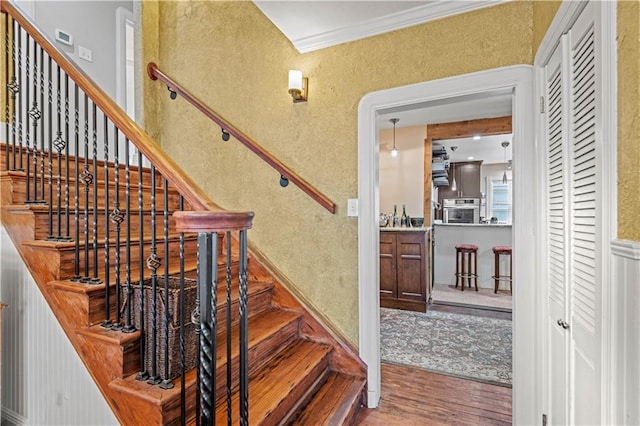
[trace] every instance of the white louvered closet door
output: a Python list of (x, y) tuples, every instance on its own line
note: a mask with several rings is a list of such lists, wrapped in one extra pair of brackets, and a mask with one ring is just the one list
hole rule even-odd
[(598, 51), (595, 34), (593, 5), (589, 4), (580, 15), (569, 32), (562, 36), (561, 42), (545, 68), (545, 77), (547, 160), (547, 236), (548, 254), (547, 263), (549, 323), (547, 327), (549, 350), (549, 424), (596, 424), (600, 423), (601, 329), (601, 276), (599, 242), (601, 210), (600, 205), (601, 141), (599, 135), (600, 100), (598, 90), (600, 73), (596, 59)]

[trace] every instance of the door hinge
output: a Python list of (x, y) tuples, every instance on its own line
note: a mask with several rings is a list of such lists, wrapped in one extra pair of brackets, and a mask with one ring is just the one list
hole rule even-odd
[(546, 414), (542, 414), (542, 426), (547, 426), (547, 416)]
[(545, 99), (542, 95), (540, 98), (540, 113), (544, 113), (545, 111)]

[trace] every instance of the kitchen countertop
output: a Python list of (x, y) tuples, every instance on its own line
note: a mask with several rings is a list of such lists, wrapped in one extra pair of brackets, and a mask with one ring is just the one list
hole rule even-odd
[(458, 223), (435, 223), (434, 226), (445, 226), (456, 227), (454, 226), (463, 227), (510, 227), (513, 225), (509, 224), (484, 224)]
[(391, 231), (398, 232), (426, 232), (432, 228), (430, 227), (380, 227), (380, 231), (384, 231), (391, 232)]

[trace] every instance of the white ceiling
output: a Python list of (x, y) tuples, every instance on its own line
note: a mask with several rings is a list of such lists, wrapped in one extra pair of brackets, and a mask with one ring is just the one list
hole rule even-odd
[(292, 43), (300, 53), (304, 53), (343, 43), (360, 39), (420, 24), (447, 16), (496, 5), (507, 0), (476, 0), (396, 1), (377, 1), (355, 0), (350, 1), (280, 0), (253, 0), (256, 5)]

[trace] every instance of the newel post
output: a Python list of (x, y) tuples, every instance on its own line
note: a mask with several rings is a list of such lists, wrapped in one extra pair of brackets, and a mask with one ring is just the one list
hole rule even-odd
[[(247, 231), (252, 227), (253, 213), (234, 213), (222, 211), (178, 211), (173, 214), (178, 232), (198, 233), (198, 286), (196, 310), (191, 317), (199, 334), (199, 350), (198, 399), (199, 425), (214, 425), (216, 417), (216, 338), (218, 329), (217, 316), (218, 256), (220, 255), (218, 235), (225, 233), (227, 237), (226, 274), (227, 293), (230, 298), (232, 277), (230, 273), (231, 267), (230, 242), (231, 232), (238, 231), (238, 238), (239, 328), (239, 417), (241, 425), (248, 425), (248, 377), (249, 373), (248, 358), (248, 309), (247, 272), (248, 260)], [(232, 420), (231, 404), (232, 382), (227, 380), (226, 390), (228, 423)], [(227, 315), (227, 354), (231, 353), (231, 315)], [(227, 367), (231, 368), (231, 362), (227, 359)], [(232, 375), (228, 370), (227, 377)]]

